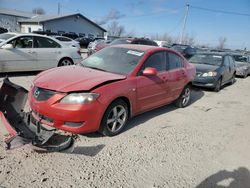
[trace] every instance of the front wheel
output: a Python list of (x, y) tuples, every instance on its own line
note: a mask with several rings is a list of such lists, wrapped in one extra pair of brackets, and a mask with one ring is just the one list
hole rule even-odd
[(175, 101), (175, 105), (180, 108), (182, 108), (186, 107), (189, 103), (191, 95), (191, 90), (189, 85), (187, 85), (183, 90), (181, 94), (177, 100)]
[(73, 61), (69, 58), (65, 58), (61, 59), (58, 65), (59, 66), (66, 66), (73, 65)]
[(222, 79), (219, 79), (216, 84), (215, 88), (214, 89), (215, 92), (219, 92), (221, 89), (221, 87)]
[(125, 126), (128, 120), (129, 114), (128, 110), (128, 106), (123, 100), (119, 99), (119, 100), (114, 101), (107, 109), (102, 119), (100, 130), (100, 133), (106, 136), (112, 136), (116, 135), (122, 131), (122, 130)]

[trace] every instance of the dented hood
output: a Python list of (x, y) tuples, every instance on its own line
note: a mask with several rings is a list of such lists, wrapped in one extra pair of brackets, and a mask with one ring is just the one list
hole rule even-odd
[(41, 73), (35, 78), (33, 82), (36, 87), (39, 87), (47, 89), (52, 90), (63, 92), (80, 91), (88, 91), (97, 86), (101, 84), (106, 82), (126, 79), (126, 76), (97, 70), (79, 66), (66, 66), (64, 67), (56, 68), (45, 71)]

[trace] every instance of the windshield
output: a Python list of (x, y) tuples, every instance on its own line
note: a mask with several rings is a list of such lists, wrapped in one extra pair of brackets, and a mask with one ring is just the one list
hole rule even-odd
[(192, 63), (199, 64), (203, 64), (214, 65), (218, 66), (221, 65), (222, 61), (222, 55), (208, 54), (197, 54), (193, 56), (192, 56), (189, 61)]
[(247, 62), (247, 57), (246, 56), (238, 55), (233, 55), (233, 56), (235, 60), (235, 61), (242, 62)]
[(135, 67), (143, 56), (144, 52), (137, 50), (128, 49), (124, 48), (105, 48), (102, 50), (97, 52), (81, 62), (83, 66), (87, 67), (104, 71), (116, 73), (121, 74), (127, 74), (131, 72)]
[(5, 34), (0, 34), (0, 41), (4, 41), (15, 36), (14, 34), (4, 33)]

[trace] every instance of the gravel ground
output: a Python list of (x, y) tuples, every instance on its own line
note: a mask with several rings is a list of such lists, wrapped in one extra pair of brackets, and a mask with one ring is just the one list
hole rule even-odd
[[(75, 150), (71, 153), (38, 153), (34, 151), (27, 145), (19, 149), (7, 151), (0, 146), (0, 187), (144, 187), (168, 187), (172, 188), (187, 187), (227, 187), (246, 188), (250, 186), (250, 83), (250, 78), (245, 79), (238, 79), (234, 85), (226, 87), (218, 93), (195, 88), (190, 106), (180, 109), (170, 105), (145, 113), (132, 119), (124, 132), (114, 137), (103, 137), (98, 134), (81, 135), (76, 144)], [(12, 75), (11, 80), (28, 88), (35, 75), (25, 74)]]

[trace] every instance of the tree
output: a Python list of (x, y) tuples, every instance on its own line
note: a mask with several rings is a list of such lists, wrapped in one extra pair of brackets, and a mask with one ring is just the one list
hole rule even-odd
[(45, 14), (45, 10), (43, 8), (39, 7), (35, 8), (33, 8), (32, 11), (33, 14), (40, 15), (44, 15)]
[(226, 37), (221, 37), (217, 40), (219, 40), (219, 43), (218, 48), (220, 49), (224, 49), (225, 47), (226, 39), (227, 41)]
[(114, 21), (108, 26), (107, 31), (109, 32), (107, 33), (111, 36), (114, 36), (119, 37), (125, 34), (125, 30), (124, 26), (120, 25), (119, 24), (118, 22)]

